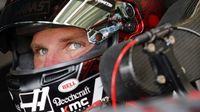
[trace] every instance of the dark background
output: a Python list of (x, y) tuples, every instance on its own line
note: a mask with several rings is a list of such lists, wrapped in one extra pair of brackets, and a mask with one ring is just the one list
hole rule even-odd
[[(6, 85), (5, 77), (7, 73), (9, 70), (9, 68), (11, 64), (11, 53), (9, 52), (5, 54), (4, 54), (0, 52), (0, 111), (9, 112), (15, 112), (14, 106), (12, 102), (11, 104), (11, 97), (9, 95)], [(0, 0), (0, 14), (1, 12), (1, 11), (5, 4), (6, 0)]]

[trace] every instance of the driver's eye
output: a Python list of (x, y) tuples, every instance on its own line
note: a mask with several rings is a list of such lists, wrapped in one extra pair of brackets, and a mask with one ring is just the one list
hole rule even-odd
[(36, 53), (37, 54), (41, 56), (43, 56), (47, 54), (48, 50), (45, 48), (41, 48), (37, 50)]
[(74, 50), (78, 49), (82, 47), (83, 47), (81, 43), (75, 42), (73, 42), (69, 44), (69, 49)]

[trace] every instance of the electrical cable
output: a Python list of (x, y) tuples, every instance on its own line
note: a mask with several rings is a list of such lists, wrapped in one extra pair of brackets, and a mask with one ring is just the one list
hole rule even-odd
[(119, 69), (119, 65), (120, 65), (122, 59), (127, 51), (136, 44), (137, 44), (138, 40), (136, 39), (133, 40), (126, 45), (122, 50), (115, 63), (114, 68), (112, 73), (111, 86), (111, 94), (112, 102), (112, 106), (115, 112), (116, 110), (117, 103), (116, 105), (117, 102), (116, 99), (116, 86), (117, 74)]
[(172, 27), (176, 30), (186, 31), (199, 37), (200, 37), (200, 33), (199, 33), (196, 31), (185, 27), (178, 26), (174, 27)]
[[(142, 33), (144, 29), (144, 23), (141, 16), (140, 15), (137, 16), (138, 19), (136, 19), (136, 22), (138, 25), (136, 27), (134, 33), (129, 36), (130, 38), (132, 38), (139, 34)], [(139, 13), (139, 9), (137, 8), (135, 10), (136, 12)], [(136, 3), (135, 3), (136, 4)], [(138, 20), (139, 19), (139, 20)]]

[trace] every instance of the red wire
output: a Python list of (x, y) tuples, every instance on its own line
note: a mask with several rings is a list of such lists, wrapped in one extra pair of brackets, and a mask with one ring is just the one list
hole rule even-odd
[(134, 34), (131, 35), (131, 37), (133, 37), (143, 32), (144, 28), (144, 23), (141, 16), (140, 15), (139, 9), (137, 8), (135, 8), (135, 10), (138, 15), (135, 17), (137, 17), (136, 21), (138, 25), (137, 25), (135, 29), (136, 29), (134, 33)]
[(89, 112), (93, 110), (91, 109), (94, 109), (98, 107), (102, 107), (103, 106), (103, 102), (100, 100), (97, 101), (92, 104), (92, 105), (87, 108), (85, 108), (87, 109), (82, 112)]
[(136, 40), (134, 40), (130, 42), (123, 48), (116, 61), (114, 67), (112, 74), (111, 85), (111, 94), (112, 102), (112, 106), (115, 112), (116, 110), (116, 105), (117, 107), (116, 100), (116, 85), (117, 75), (119, 67), (120, 64), (122, 59), (127, 51), (133, 46), (136, 44), (137, 44), (138, 41)]

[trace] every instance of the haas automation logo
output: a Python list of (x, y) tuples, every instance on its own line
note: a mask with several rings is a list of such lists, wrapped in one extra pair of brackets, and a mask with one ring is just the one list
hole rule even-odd
[(49, 87), (44, 87), (46, 88), (42, 88), (42, 90), (38, 89), (35, 89), (33, 92), (23, 93), (19, 95), (21, 101), (20, 106), (23, 110), (24, 109), (25, 112), (31, 112), (29, 111), (34, 112), (53, 112), (53, 109), (51, 104), (50, 101), (48, 94), (49, 92)]

